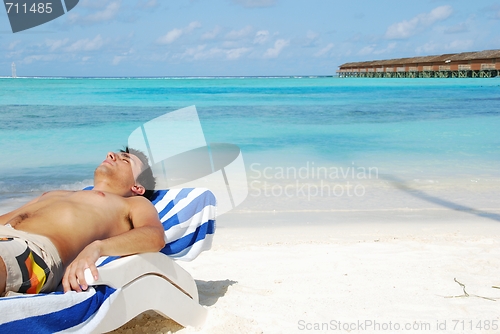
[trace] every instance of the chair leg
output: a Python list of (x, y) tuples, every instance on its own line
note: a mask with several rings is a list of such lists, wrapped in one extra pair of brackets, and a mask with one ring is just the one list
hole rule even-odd
[(101, 333), (113, 330), (123, 325), (141, 313), (149, 310), (153, 310), (166, 317), (170, 318), (184, 327), (188, 326), (197, 327), (203, 325), (206, 319), (208, 311), (196, 301), (192, 299), (169, 282), (159, 276), (153, 275), (147, 275), (139, 278), (117, 291), (117, 295), (111, 302), (110, 307), (103, 321), (91, 332), (96, 333)]

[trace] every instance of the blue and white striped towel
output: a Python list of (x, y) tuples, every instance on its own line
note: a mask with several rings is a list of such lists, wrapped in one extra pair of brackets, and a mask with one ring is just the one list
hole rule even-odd
[[(92, 331), (104, 318), (113, 305), (119, 291), (107, 286), (96, 286), (83, 293), (70, 292), (65, 294), (58, 292), (48, 294), (28, 295), (0, 298), (0, 333), (52, 333), (69, 331), (87, 333)], [(153, 203), (158, 211), (162, 223), (164, 227), (167, 243), (165, 247), (161, 252), (175, 259), (189, 261), (193, 259), (203, 251), (210, 249), (215, 229), (216, 199), (211, 191), (199, 188), (184, 188), (156, 191)], [(117, 257), (105, 257), (98, 261), (98, 266), (104, 266)]]

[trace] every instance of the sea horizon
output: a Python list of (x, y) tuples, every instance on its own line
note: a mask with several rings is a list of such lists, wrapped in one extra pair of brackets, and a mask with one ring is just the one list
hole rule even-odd
[(342, 78), (337, 75), (323, 75), (306, 74), (302, 75), (251, 75), (205, 75), (196, 76), (198, 75), (184, 76), (18, 76), (14, 77), (10, 76), (0, 76), (0, 79), (35, 79), (39, 78), (48, 79), (52, 78), (55, 79), (67, 79), (65, 78), (74, 79), (159, 79), (182, 78), (204, 79), (205, 78), (216, 78), (220, 79), (229, 78), (270, 78), (268, 79), (277, 78), (333, 78), (331, 77)]

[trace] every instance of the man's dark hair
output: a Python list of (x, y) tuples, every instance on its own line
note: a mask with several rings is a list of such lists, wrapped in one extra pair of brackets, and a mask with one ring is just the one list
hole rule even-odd
[(138, 177), (136, 181), (146, 189), (143, 196), (150, 200), (151, 200), (153, 195), (156, 183), (155, 177), (153, 175), (152, 170), (149, 164), (149, 160), (145, 153), (139, 150), (134, 149), (127, 146), (119, 152), (132, 154), (138, 157), (145, 167), (145, 168)]

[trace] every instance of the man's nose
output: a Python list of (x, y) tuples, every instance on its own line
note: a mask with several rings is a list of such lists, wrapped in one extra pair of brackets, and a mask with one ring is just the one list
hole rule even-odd
[(114, 152), (108, 152), (107, 157), (114, 161), (116, 160), (116, 156)]

